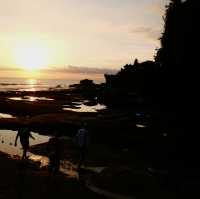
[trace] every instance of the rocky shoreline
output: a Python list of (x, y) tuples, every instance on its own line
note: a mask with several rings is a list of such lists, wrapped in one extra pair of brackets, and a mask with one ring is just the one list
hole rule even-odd
[[(87, 159), (89, 166), (96, 166), (111, 167), (114, 165), (123, 166), (125, 165), (129, 167), (140, 167), (142, 163), (138, 161), (136, 156), (134, 156), (135, 152), (135, 145), (133, 149), (132, 144), (135, 138), (132, 132), (133, 131), (140, 133), (145, 130), (136, 127), (137, 119), (134, 111), (108, 109), (95, 112), (77, 112), (65, 110), (62, 109), (63, 105), (67, 105), (73, 108), (78, 103), (84, 103), (85, 100), (89, 104), (93, 105), (94, 101), (84, 97), (76, 93), (69, 93), (69, 90), (64, 91), (58, 91), (54, 92), (50, 91), (35, 92), (33, 93), (29, 92), (11, 93), (13, 92), (0, 93), (0, 109), (2, 113), (9, 114), (14, 117), (6, 118), (0, 118), (0, 129), (4, 129), (17, 130), (22, 124), (25, 118), (29, 117), (29, 126), (32, 131), (47, 135), (52, 135), (56, 130), (62, 136), (71, 138), (68, 141), (64, 140), (64, 149), (63, 153), (65, 158), (77, 164), (78, 156), (77, 151), (72, 141), (73, 138), (81, 124), (86, 121), (88, 125), (91, 140), (90, 147)], [(45, 151), (46, 144), (42, 144), (31, 147), (31, 151), (36, 154), (47, 155)], [(43, 100), (29, 101), (23, 96), (43, 97), (52, 99), (54, 100)], [(25, 100), (12, 100), (13, 97), (23, 99)]]
[[(91, 142), (87, 159), (89, 166), (105, 167), (110, 168), (131, 168), (131, 171), (148, 168), (152, 165), (150, 158), (153, 155), (152, 150), (154, 143), (159, 143), (163, 136), (159, 131), (159, 126), (155, 125), (155, 117), (158, 118), (154, 113), (147, 109), (141, 109), (129, 106), (128, 108), (124, 107), (112, 108), (107, 106), (107, 109), (94, 112), (79, 112), (67, 110), (63, 110), (63, 105), (73, 108), (80, 103), (87, 103), (88, 106), (98, 103), (97, 99), (82, 95), (77, 92), (72, 92), (69, 90), (63, 90), (61, 91), (17, 92), (0, 93), (0, 112), (4, 114), (9, 114), (12, 116), (8, 118), (0, 118), (0, 129), (17, 130), (22, 124), (24, 120), (28, 116), (30, 130), (45, 135), (51, 135), (57, 132), (63, 137), (69, 137), (70, 139), (64, 142), (64, 151), (63, 151), (65, 158), (76, 164), (78, 157), (77, 152), (72, 140), (81, 124), (84, 122), (88, 122), (88, 129), (90, 133), (90, 138)], [(37, 154), (46, 155), (45, 153), (46, 144), (32, 146), (31, 151)], [(128, 182), (122, 181), (116, 186), (111, 183), (107, 184), (103, 189), (105, 188), (112, 191), (118, 190), (119, 191), (120, 183), (123, 191), (123, 188)], [(99, 188), (98, 182), (104, 181), (107, 177), (100, 173), (100, 177), (96, 176), (94, 181)], [(126, 193), (131, 192), (132, 188), (128, 187), (128, 183)], [(28, 96), (37, 97), (37, 99), (32, 101)], [(113, 177), (118, 175), (118, 173), (111, 173)], [(10, 98), (16, 98), (21, 100), (14, 100)], [(40, 96), (43, 100), (37, 100)], [(45, 100), (45, 98), (50, 99), (54, 100)], [(149, 150), (144, 150), (149, 147)], [(108, 179), (106, 181), (110, 182)]]

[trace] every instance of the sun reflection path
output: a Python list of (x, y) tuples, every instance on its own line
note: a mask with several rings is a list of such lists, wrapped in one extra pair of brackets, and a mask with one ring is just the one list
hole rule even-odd
[(26, 80), (29, 85), (35, 85), (37, 82), (37, 80), (35, 79), (28, 79)]
[(35, 79), (28, 79), (26, 80), (26, 84), (27, 84), (29, 88), (27, 89), (30, 91), (36, 91), (36, 87), (35, 89), (37, 82), (37, 80)]

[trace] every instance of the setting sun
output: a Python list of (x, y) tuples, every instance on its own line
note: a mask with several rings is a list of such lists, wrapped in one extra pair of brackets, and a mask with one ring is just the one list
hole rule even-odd
[(16, 46), (14, 50), (14, 58), (17, 65), (21, 68), (27, 71), (37, 71), (41, 69), (44, 69), (48, 65), (50, 60), (50, 56), (48, 48), (45, 47), (40, 44), (34, 43), (30, 43), (25, 45)]

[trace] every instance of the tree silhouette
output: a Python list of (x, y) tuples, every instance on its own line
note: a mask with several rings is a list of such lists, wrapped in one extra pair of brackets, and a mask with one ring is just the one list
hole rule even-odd
[(171, 0), (169, 4), (166, 8), (166, 11), (164, 19), (164, 30), (160, 40), (161, 42), (161, 47), (157, 52), (155, 59), (156, 64), (160, 66), (161, 69), (160, 74), (160, 93), (159, 95), (163, 110), (171, 112), (175, 115), (174, 119), (166, 118), (169, 122), (168, 125), (180, 130), (174, 130), (170, 129), (171, 133), (170, 143), (176, 143), (173, 145), (169, 145), (169, 151), (171, 151), (173, 161), (172, 165), (179, 165), (179, 170), (184, 169), (183, 166), (188, 167), (193, 167), (199, 165), (196, 157), (200, 151), (198, 142), (199, 138), (199, 134), (196, 129), (200, 129), (195, 123), (197, 122), (194, 116), (199, 109), (198, 94), (199, 87), (198, 68), (199, 63), (198, 58), (199, 28), (198, 30), (199, 16), (199, 2), (192, 0), (183, 1), (177, 0)]

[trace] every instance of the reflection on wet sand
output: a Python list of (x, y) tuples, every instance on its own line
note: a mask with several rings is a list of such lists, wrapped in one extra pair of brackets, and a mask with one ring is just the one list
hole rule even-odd
[(48, 166), (49, 162), (49, 161), (48, 157), (39, 155), (36, 155), (32, 153), (30, 153), (29, 158), (31, 160), (35, 162), (39, 162), (40, 163), (40, 167), (43, 167)]
[(41, 100), (46, 101), (53, 101), (54, 99), (43, 97), (28, 96), (25, 96), (21, 97), (14, 97), (8, 98), (8, 99), (16, 101), (37, 101)]
[[(20, 144), (19, 143), (17, 147), (14, 146), (14, 142), (16, 135), (17, 132), (9, 130), (0, 130), (0, 142), (1, 140), (0, 147), (0, 151), (4, 152), (8, 154), (12, 157), (16, 159), (19, 159), (22, 153), (22, 149)], [(61, 162), (60, 171), (70, 177), (78, 178), (77, 174), (76, 169), (77, 166), (69, 161), (65, 160), (62, 160)], [(39, 162), (40, 166), (40, 167), (44, 167), (48, 166), (49, 162), (49, 158), (46, 156), (39, 155), (28, 152), (28, 159), (33, 161), (35, 162)], [(30, 139), (30, 146), (48, 142), (48, 141), (50, 137), (48, 136), (40, 135), (36, 133), (32, 133), (32, 134), (36, 139), (34, 140)]]
[[(15, 139), (16, 133), (15, 131), (7, 130), (0, 130), (0, 142), (1, 140), (0, 147), (0, 151), (4, 152), (10, 155), (11, 155), (12, 158), (17, 159), (21, 159), (20, 157), (22, 153), (22, 149), (20, 143), (16, 148), (13, 143)], [(68, 177), (77, 178), (78, 178), (77, 167), (77, 165), (68, 160), (64, 159), (65, 160), (61, 160), (60, 168), (59, 169), (62, 173), (67, 175)], [(47, 167), (49, 163), (49, 159), (47, 156), (34, 154), (29, 152), (28, 155), (28, 159), (33, 161), (39, 163), (40, 167), (40, 168), (45, 167)], [(36, 139), (34, 140), (30, 139), (30, 146), (48, 142), (48, 141), (50, 137), (48, 136), (40, 135), (36, 133), (32, 133), (32, 134)], [(85, 167), (85, 169), (93, 171), (98, 173), (102, 171), (105, 167)], [(22, 165), (24, 165), (23, 162), (22, 160)]]

